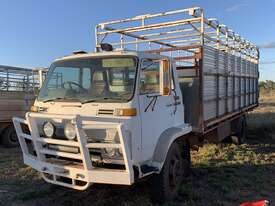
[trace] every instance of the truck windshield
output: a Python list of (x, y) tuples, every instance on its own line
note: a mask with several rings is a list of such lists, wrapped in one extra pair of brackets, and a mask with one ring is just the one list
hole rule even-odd
[(136, 74), (137, 62), (135, 57), (111, 57), (106, 58), (95, 58), (71, 60), (67, 60), (54, 63), (51, 67), (46, 80), (38, 96), (38, 101), (77, 101), (84, 103), (100, 101), (123, 102), (128, 101), (133, 97)]

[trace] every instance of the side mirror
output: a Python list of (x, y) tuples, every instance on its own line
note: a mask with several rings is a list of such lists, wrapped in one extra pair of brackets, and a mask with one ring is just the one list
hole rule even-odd
[(167, 60), (163, 60), (161, 61), (160, 70), (160, 91), (161, 95), (166, 96), (170, 95), (171, 89), (170, 74), (169, 65), (169, 61)]

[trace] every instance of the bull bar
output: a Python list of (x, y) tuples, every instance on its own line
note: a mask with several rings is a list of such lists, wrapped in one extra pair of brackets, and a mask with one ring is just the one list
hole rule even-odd
[[(130, 185), (134, 182), (133, 166), (130, 158), (130, 154), (128, 142), (124, 140), (125, 135), (124, 134), (123, 125), (119, 123), (104, 122), (99, 122), (77, 115), (68, 115), (46, 114), (30, 112), (26, 114), (26, 119), (14, 117), (13, 121), (15, 128), (23, 154), (23, 159), (25, 164), (33, 168), (41, 173), (44, 180), (47, 182), (75, 189), (80, 190), (86, 190), (91, 184), (96, 183)], [(71, 121), (75, 126), (77, 136), (76, 141), (54, 139), (41, 137), (38, 128), (37, 119), (55, 119)], [(89, 152), (89, 148), (121, 148), (125, 169), (115, 169), (99, 168), (92, 165), (92, 161)], [(84, 129), (109, 129), (109, 128), (117, 130), (120, 141), (119, 143), (87, 143), (87, 136)], [(44, 144), (49, 144), (75, 147), (79, 148), (79, 154), (57, 151), (43, 148)], [(64, 158), (74, 159), (78, 161), (82, 161), (82, 164), (67, 164), (63, 161), (57, 162), (50, 162), (46, 157), (46, 155), (53, 155)], [(30, 153), (26, 140), (31, 142), (36, 155)], [(23, 131), (22, 125), (27, 125), (29, 130), (29, 134)], [(71, 180), (69, 181), (61, 181), (62, 177)]]

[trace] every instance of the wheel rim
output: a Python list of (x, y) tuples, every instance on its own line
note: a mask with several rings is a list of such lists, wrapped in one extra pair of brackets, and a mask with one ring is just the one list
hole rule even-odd
[(175, 155), (171, 158), (169, 166), (169, 184), (171, 188), (172, 189), (176, 189), (179, 184), (180, 184), (181, 174), (181, 165), (179, 157), (176, 155)]

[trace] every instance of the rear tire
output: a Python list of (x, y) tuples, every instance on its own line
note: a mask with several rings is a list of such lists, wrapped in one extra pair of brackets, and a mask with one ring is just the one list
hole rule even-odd
[(242, 123), (242, 125), (240, 133), (238, 135), (238, 144), (242, 144), (245, 143), (246, 139), (247, 131), (247, 126), (245, 118)]
[(238, 125), (238, 130), (237, 128), (236, 134), (231, 137), (233, 143), (241, 145), (239, 144), (241, 144), (245, 143), (246, 139), (247, 129), (247, 125), (245, 116), (241, 117), (243, 118), (240, 118)]
[(1, 136), (3, 146), (9, 148), (15, 147), (19, 146), (19, 142), (18, 139), (15, 129), (13, 125), (10, 125), (6, 128), (5, 129), (3, 133), (2, 134), (2, 138)]
[(165, 201), (169, 201), (173, 200), (177, 197), (178, 191), (184, 178), (190, 174), (190, 167), (191, 163), (190, 158), (190, 148), (189, 144), (185, 144), (183, 148), (185, 150), (181, 152), (180, 145), (175, 141), (170, 147), (165, 160), (161, 173), (153, 176), (152, 181), (152, 200), (155, 202), (159, 202), (161, 203)]
[(183, 171), (183, 175), (184, 177), (188, 177), (191, 173), (191, 151), (189, 142), (184, 142), (182, 146), (183, 152), (182, 150), (183, 160), (183, 167), (184, 167)]

